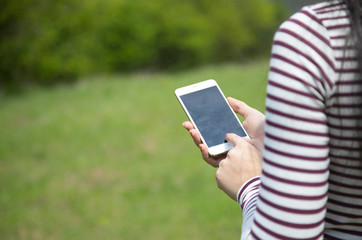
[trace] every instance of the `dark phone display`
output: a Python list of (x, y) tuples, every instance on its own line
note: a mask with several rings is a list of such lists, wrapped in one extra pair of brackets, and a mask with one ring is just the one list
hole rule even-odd
[(221, 94), (217, 87), (213, 86), (199, 91), (180, 96), (184, 104), (207, 144), (210, 147), (221, 144), (225, 142), (225, 133), (234, 133), (240, 136), (246, 136), (246, 134), (240, 125)]

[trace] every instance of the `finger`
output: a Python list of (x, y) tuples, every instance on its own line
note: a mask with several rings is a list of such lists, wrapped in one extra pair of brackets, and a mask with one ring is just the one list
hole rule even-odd
[(198, 146), (202, 143), (201, 139), (200, 134), (196, 129), (192, 129), (189, 131), (192, 138), (195, 144)]
[(248, 143), (254, 146), (255, 145), (257, 141), (256, 141), (253, 139), (247, 138), (243, 139)]
[(182, 125), (185, 129), (189, 131), (190, 134), (193, 139), (194, 142), (197, 146), (202, 143), (201, 138), (199, 132), (194, 128), (193, 124), (189, 121), (186, 121), (182, 123)]
[(218, 164), (219, 168), (222, 168), (224, 163), (225, 163), (226, 159), (221, 160), (219, 162), (219, 166)]
[(214, 158), (215, 157), (210, 157), (207, 146), (204, 144), (200, 144), (199, 147), (201, 151), (202, 156), (205, 162), (206, 162), (210, 165), (216, 168), (217, 167), (219, 166), (219, 162), (226, 157), (225, 156), (225, 155)]
[(206, 145), (204, 144), (199, 144), (199, 147), (201, 151), (202, 157), (205, 161), (209, 158), (208, 149)]
[(239, 100), (229, 97), (227, 99), (230, 105), (235, 112), (241, 115), (241, 116), (245, 118), (252, 112), (253, 108), (250, 107), (245, 103)]
[(242, 141), (242, 137), (239, 136), (233, 133), (228, 133), (225, 138), (227, 141), (235, 147), (236, 145)]
[(189, 131), (192, 129), (194, 129), (194, 128), (193, 124), (189, 121), (186, 121), (182, 123), (182, 126)]
[(258, 140), (256, 140), (248, 138), (244, 138), (244, 140), (255, 148), (260, 152), (262, 152), (264, 148), (264, 145), (262, 141)]

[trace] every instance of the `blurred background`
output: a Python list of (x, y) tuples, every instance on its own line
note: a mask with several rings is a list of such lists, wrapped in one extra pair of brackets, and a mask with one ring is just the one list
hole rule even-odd
[(287, 0), (255, 0), (251, 1), (233, 0), (216, 1), (206, 0), (117, 0), (22, 0), (12, 1), (6, 0), (0, 10), (0, 239), (207, 239), (239, 239), (242, 216), (240, 207), (217, 189), (214, 175), (216, 170), (203, 162), (189, 135), (181, 126), (186, 117), (174, 96), (176, 88), (211, 78), (216, 79), (226, 95), (240, 99), (263, 112), (268, 68), (268, 60), (273, 35), (279, 25), (302, 6), (317, 1)]

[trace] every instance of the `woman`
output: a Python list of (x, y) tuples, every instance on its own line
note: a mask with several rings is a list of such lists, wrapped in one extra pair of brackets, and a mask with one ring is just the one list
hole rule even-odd
[(183, 124), (199, 147), (205, 161), (218, 168), (216, 175), (218, 186), (241, 206), (243, 213), (242, 239), (362, 239), (362, 56), (361, 0), (332, 0), (305, 7), (280, 26), (274, 38), (267, 91), (266, 110), (265, 118), (261, 113), (234, 99), (228, 98), (229, 102), (235, 111), (246, 118), (243, 124), (253, 140), (244, 139), (232, 133), (227, 135), (227, 140), (235, 146), (226, 156), (215, 159), (208, 156), (206, 145), (201, 143), (199, 134), (188, 121)]

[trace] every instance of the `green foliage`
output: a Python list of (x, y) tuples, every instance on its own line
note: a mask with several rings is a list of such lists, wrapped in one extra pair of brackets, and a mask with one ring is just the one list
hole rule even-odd
[(164, 0), (110, 0), (106, 1), (96, 0), (53, 0), (21, 0), (19, 1), (8, 1), (0, 11), (1, 42), (0, 47), (0, 78), (2, 85), (20, 85), (28, 82), (49, 83), (56, 81), (74, 79), (87, 74), (126, 71), (148, 68), (165, 69), (179, 69), (207, 63), (238, 60), (265, 52), (270, 46), (272, 33), (280, 22), (284, 12), (283, 8), (267, 0), (242, 1), (236, 0), (213, 1), (209, 0), (182, 0), (178, 1)]

